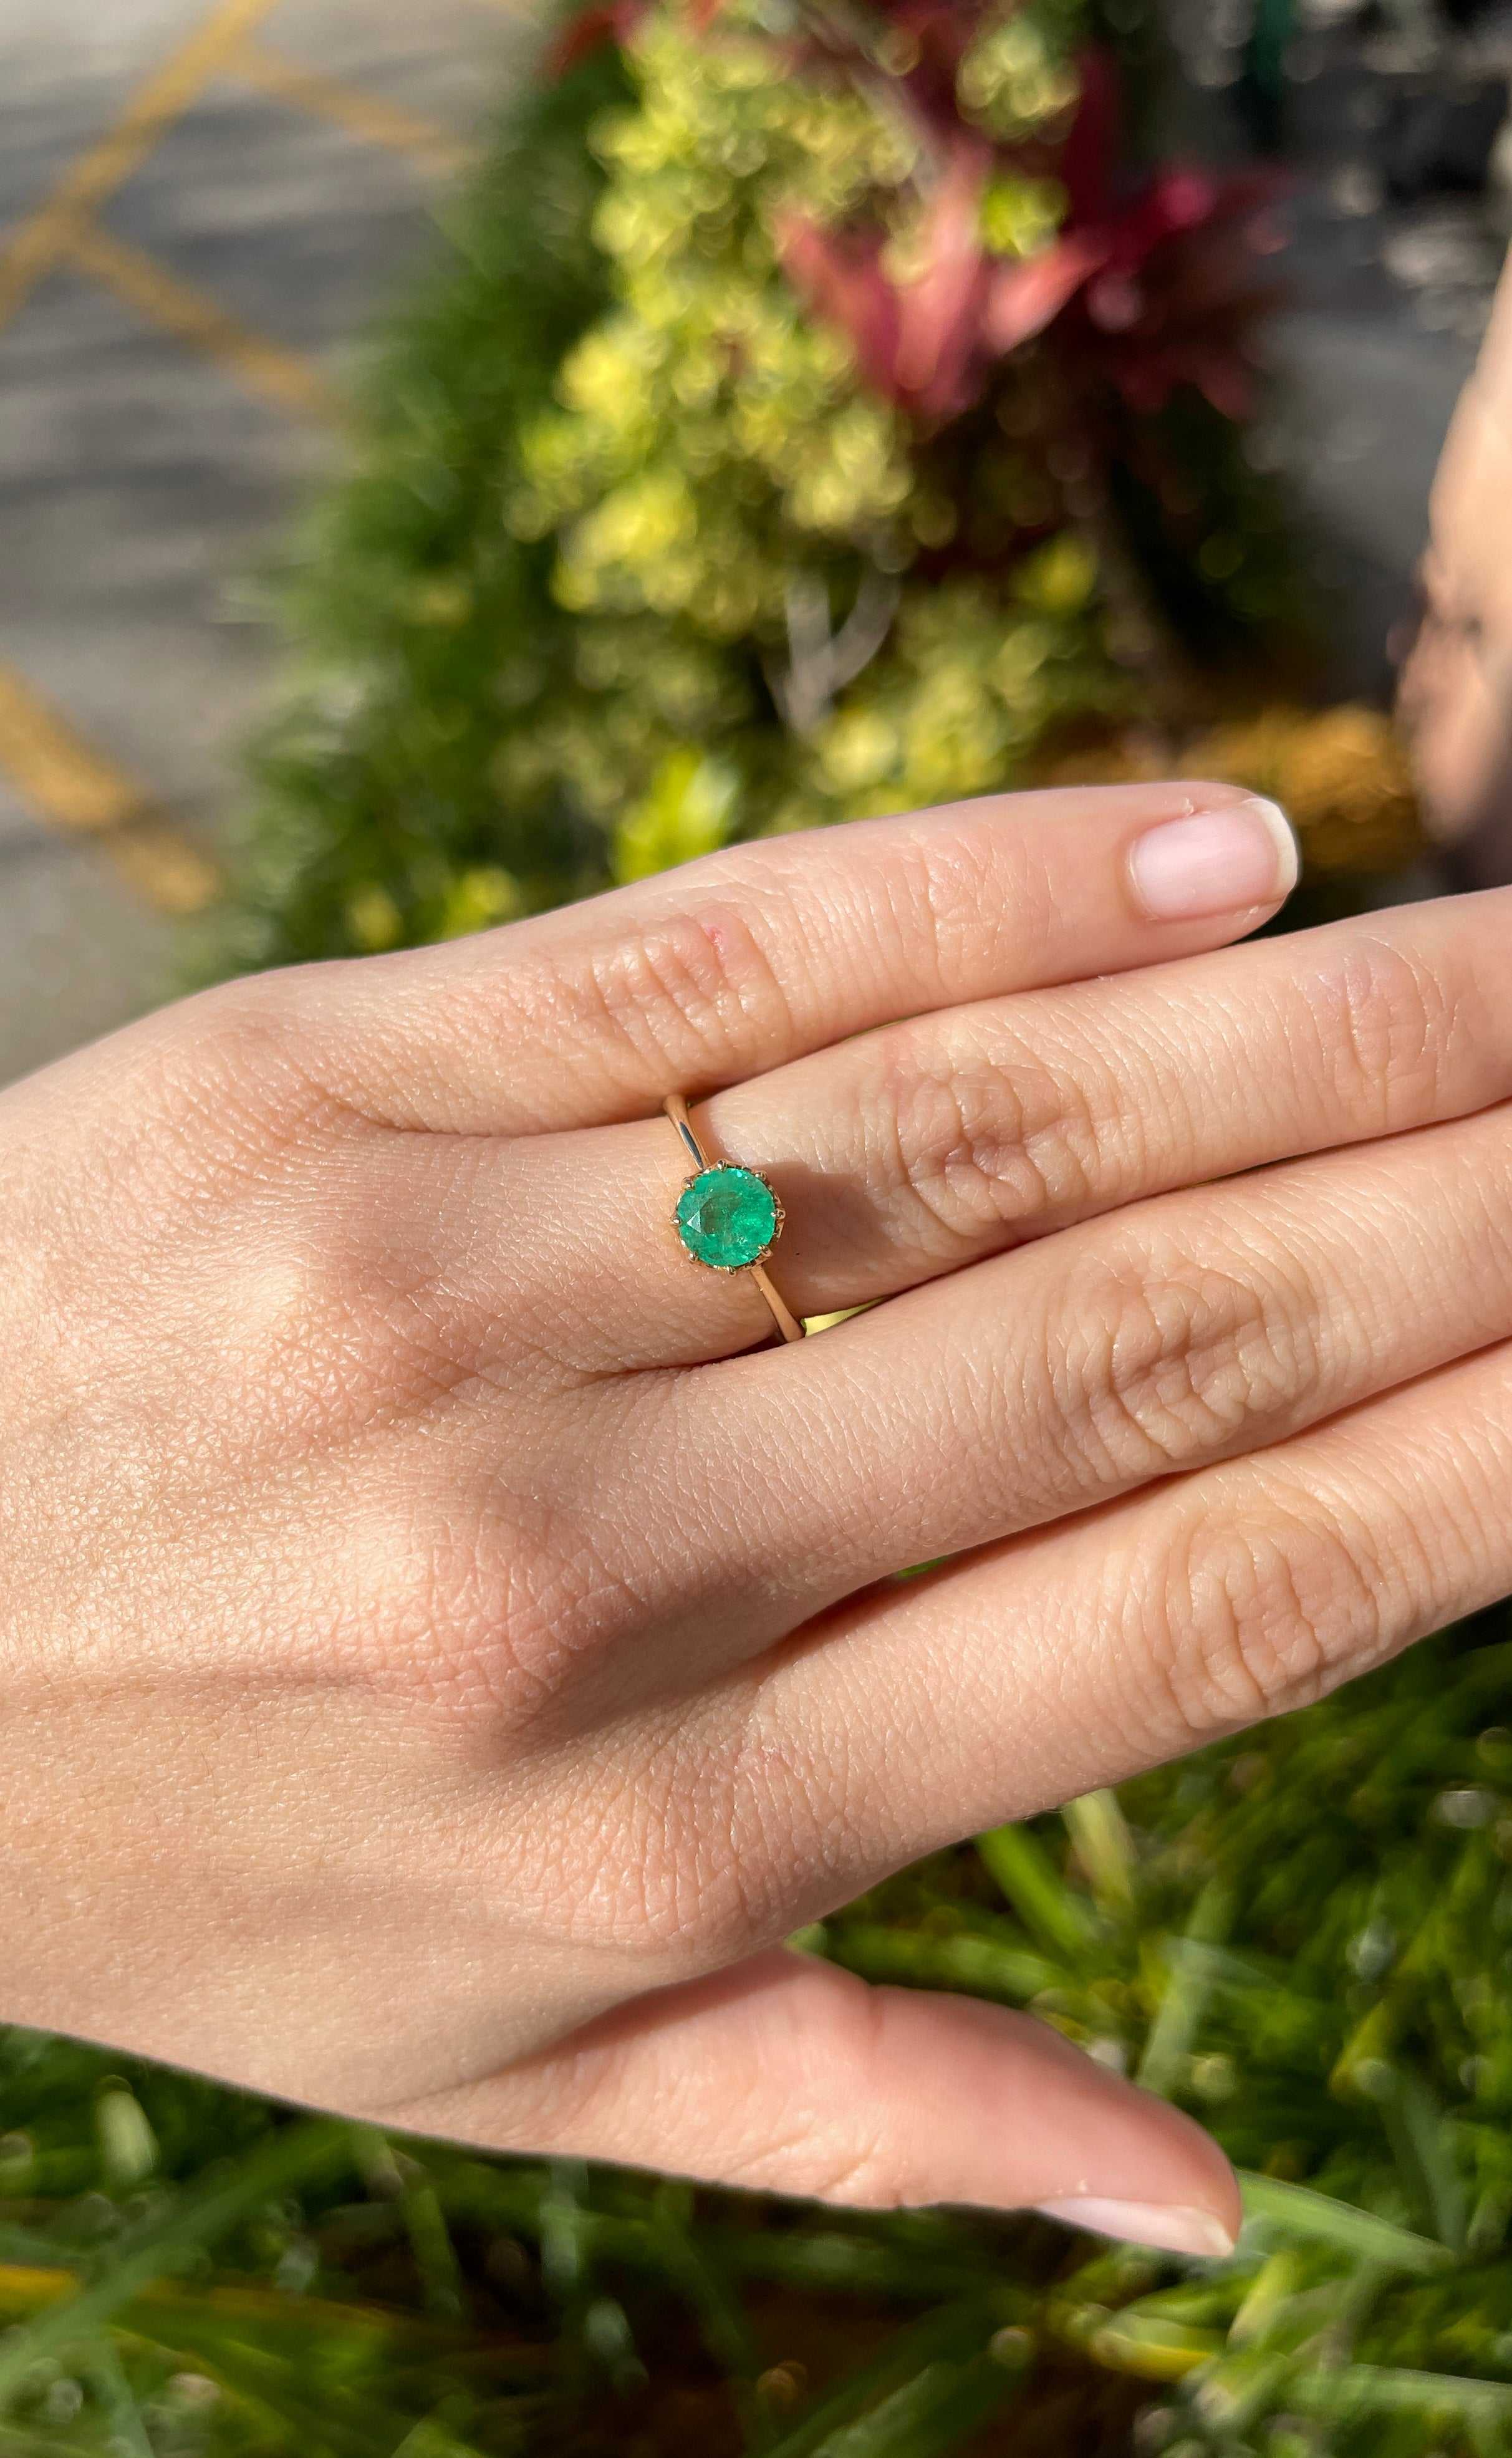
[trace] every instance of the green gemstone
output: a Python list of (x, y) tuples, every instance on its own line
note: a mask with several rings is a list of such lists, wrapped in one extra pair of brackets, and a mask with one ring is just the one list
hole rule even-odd
[(757, 1174), (739, 1166), (724, 1164), (705, 1169), (686, 1186), (678, 1201), (675, 1216), (678, 1232), (686, 1250), (697, 1260), (716, 1269), (735, 1270), (748, 1266), (765, 1253), (777, 1232), (777, 1208), (773, 1191)]

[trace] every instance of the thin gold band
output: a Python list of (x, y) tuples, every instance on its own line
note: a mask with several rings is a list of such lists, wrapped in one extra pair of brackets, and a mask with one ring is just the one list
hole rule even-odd
[[(784, 1342), (797, 1342), (805, 1337), (803, 1324), (789, 1309), (777, 1292), (763, 1263), (755, 1262), (741, 1267), (758, 1289)], [(663, 1105), (664, 1111), (697, 1170), (702, 1171), (717, 1164), (712, 1163), (692, 1125), (686, 1101), (680, 1094), (668, 1094)]]

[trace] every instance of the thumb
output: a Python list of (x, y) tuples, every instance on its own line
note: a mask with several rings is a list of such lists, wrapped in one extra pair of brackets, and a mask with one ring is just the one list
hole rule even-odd
[(1038, 2208), (1070, 2224), (1192, 2255), (1230, 2252), (1240, 2219), (1237, 2186), (1224, 2156), (1191, 2120), (1104, 2069), (1041, 2022), (973, 1999), (875, 1987), (810, 1957), (778, 1949), (714, 1977), (636, 2001), (509, 2072), (385, 2114), (384, 2121), (521, 2152), (564, 2154), (673, 2171), (715, 2182), (872, 2208), (933, 2202)]

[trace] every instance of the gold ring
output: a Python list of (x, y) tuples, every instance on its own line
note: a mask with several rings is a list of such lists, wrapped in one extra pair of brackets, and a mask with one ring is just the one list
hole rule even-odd
[(662, 1105), (695, 1169), (680, 1192), (673, 1213), (673, 1224), (685, 1253), (704, 1267), (727, 1273), (745, 1271), (755, 1281), (784, 1341), (793, 1343), (805, 1337), (804, 1328), (777, 1294), (764, 1263), (781, 1231), (785, 1215), (777, 1192), (760, 1173), (738, 1164), (711, 1161), (692, 1126), (685, 1097), (673, 1093)]

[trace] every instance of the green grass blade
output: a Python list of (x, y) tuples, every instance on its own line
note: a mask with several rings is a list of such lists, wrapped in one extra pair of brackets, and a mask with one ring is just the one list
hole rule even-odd
[(1214, 1973), (1205, 1956), (1182, 1951), (1219, 1945), (1230, 1931), (1234, 1906), (1233, 1893), (1222, 1880), (1211, 1879), (1198, 1895), (1182, 1936), (1168, 1945), (1166, 1958), (1168, 1977), (1135, 2077), (1143, 2087), (1157, 2093), (1170, 2092), (1201, 2023)]
[(1057, 1952), (1080, 1960), (1095, 1943), (1103, 1926), (1094, 1908), (1086, 1897), (1067, 1885), (1043, 1843), (1028, 1827), (1009, 1823), (977, 1837), (976, 1851), (1005, 1897), (1033, 1935)]
[(898, 2334), (880, 2355), (852, 2372), (770, 2450), (767, 2458), (816, 2458), (844, 2427), (933, 2367), (945, 2364), (968, 2362), (983, 2352), (1002, 2317), (989, 2305), (974, 2298), (966, 2302), (943, 2306)]
[(1389, 2140), (1409, 2196), (1443, 2243), (1460, 2254), (1464, 2248), (1468, 2218), (1464, 2184), (1456, 2163), (1452, 2139), (1439, 2100), (1420, 2076), (1409, 2073), (1395, 2076), (1382, 2110)]
[(963, 2366), (941, 2363), (927, 2366), (865, 2415), (839, 2428), (814, 2448), (814, 2458), (942, 2458), (1002, 2408), (1021, 2387), (1026, 2364), (1022, 2362), (1006, 2365), (986, 2352)]
[(1115, 1793), (1105, 1787), (1067, 1802), (1061, 1813), (1078, 1860), (1099, 1906), (1118, 1918), (1127, 1918), (1133, 1907), (1136, 1857), (1133, 1837)]
[(230, 2177), (181, 2198), (167, 2214), (157, 2214), (114, 2247), (107, 2270), (62, 2304), (54, 2306), (20, 2337), (0, 2350), (0, 2401), (9, 2396), (38, 2359), (91, 2334), (146, 2286), (193, 2259), (259, 2205), (350, 2161), (349, 2130), (340, 2122), (321, 2120), (283, 2127)]
[(1446, 2424), (1477, 2422), (1512, 2427), (1512, 2385), (1410, 2368), (1354, 2364), (1331, 2370), (1316, 2365), (1294, 2371), (1286, 2388), (1287, 2403), (1313, 2416), (1340, 2419), (1352, 2414), (1410, 2415)]
[(1309, 2239), (1327, 2244), (1357, 2261), (1398, 2272), (1424, 2275), (1451, 2266), (1455, 2258), (1447, 2247), (1342, 2201), (1294, 2183), (1244, 2173), (1240, 2178), (1246, 2218), (1293, 2239)]

